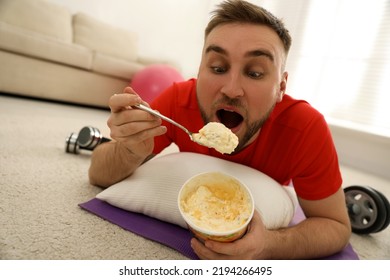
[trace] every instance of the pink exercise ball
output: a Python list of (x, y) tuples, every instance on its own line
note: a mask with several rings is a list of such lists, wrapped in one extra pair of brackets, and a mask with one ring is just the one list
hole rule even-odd
[(145, 101), (149, 103), (157, 96), (175, 82), (180, 82), (184, 80), (181, 74), (177, 70), (170, 66), (166, 65), (150, 65), (135, 74), (130, 84), (130, 85), (141, 97)]

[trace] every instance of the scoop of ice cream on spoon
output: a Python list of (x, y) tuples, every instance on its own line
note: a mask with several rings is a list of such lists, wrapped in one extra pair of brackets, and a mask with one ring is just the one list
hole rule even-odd
[(238, 144), (238, 138), (231, 130), (221, 123), (215, 122), (211, 122), (207, 124), (201, 129), (200, 128), (199, 133), (193, 133), (183, 126), (175, 121), (163, 115), (157, 111), (150, 108), (141, 104), (133, 106), (135, 108), (146, 111), (178, 127), (187, 133), (192, 141), (204, 146), (215, 149), (219, 152), (228, 154), (232, 153)]
[(225, 154), (229, 154), (234, 151), (238, 144), (238, 138), (231, 130), (221, 123), (215, 122), (210, 122), (203, 127), (203, 128), (199, 130), (199, 133), (194, 133), (193, 135), (194, 141), (202, 145), (215, 149), (219, 152)]

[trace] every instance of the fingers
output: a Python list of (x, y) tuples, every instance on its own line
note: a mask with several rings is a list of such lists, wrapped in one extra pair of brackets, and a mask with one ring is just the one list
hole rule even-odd
[(242, 238), (230, 243), (224, 243), (208, 240), (203, 244), (195, 239), (191, 239), (191, 245), (195, 253), (202, 259), (251, 259), (255, 258), (257, 251), (262, 248), (262, 245), (264, 241), (260, 230), (263, 226), (259, 213), (255, 211), (253, 218), (249, 226), (246, 234)]
[(109, 102), (109, 106), (112, 113), (116, 113), (131, 107), (132, 106), (140, 104), (142, 101), (140, 97), (136, 95), (130, 94), (115, 94), (110, 98)]
[(137, 96), (136, 92), (132, 89), (133, 88), (129, 86), (125, 88), (123, 92), (125, 93), (136, 94)]
[(108, 120), (108, 124), (110, 127), (113, 126), (118, 126), (123, 125), (127, 123), (134, 122), (153, 122), (157, 125), (161, 125), (161, 119), (149, 113), (142, 110), (131, 107), (127, 107), (120, 110), (116, 112), (111, 112), (110, 118)]
[(109, 119), (107, 120), (107, 124), (111, 132), (110, 134), (111, 138), (121, 142), (130, 150), (135, 151), (142, 151), (142, 154), (147, 154), (153, 148), (153, 138), (160, 135), (164, 134), (167, 130), (165, 126), (161, 126), (161, 119), (149, 113), (132, 107), (132, 106), (140, 104), (149, 105), (141, 99), (139, 95), (130, 87), (126, 87), (123, 91), (123, 93), (113, 95), (109, 101), (109, 105), (111, 112)]
[(208, 248), (198, 240), (196, 238), (192, 238), (191, 241), (191, 246), (194, 251), (200, 259), (207, 260), (227, 259), (227, 256), (224, 256), (217, 253), (213, 251)]
[(161, 119), (141, 110), (130, 108), (123, 110), (116, 113), (112, 113), (108, 119), (107, 124), (111, 130), (111, 134), (110, 136), (114, 139), (132, 137), (132, 142), (140, 142), (147, 139), (164, 134), (166, 131), (166, 127), (161, 126)]
[(108, 124), (111, 130), (110, 137), (119, 141), (125, 141), (130, 144), (136, 144), (138, 143), (160, 135), (163, 135), (167, 130), (165, 126), (161, 126), (161, 121), (162, 120), (158, 119), (153, 121), (135, 121), (129, 122), (119, 125), (114, 125)]
[(135, 105), (138, 105), (143, 102), (139, 95), (130, 87), (126, 87), (123, 93), (119, 94), (114, 94), (109, 100), (109, 106), (111, 110), (111, 112), (116, 113)]

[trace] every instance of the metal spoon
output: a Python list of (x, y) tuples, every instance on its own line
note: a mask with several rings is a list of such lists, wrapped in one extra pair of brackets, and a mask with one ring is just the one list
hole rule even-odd
[(180, 124), (169, 118), (161, 114), (157, 111), (150, 108), (142, 104), (137, 105), (131, 106), (133, 107), (150, 113), (151, 114), (161, 118), (162, 119), (178, 127), (187, 133), (192, 141), (196, 142), (193, 135), (194, 133), (190, 131), (186, 128)]

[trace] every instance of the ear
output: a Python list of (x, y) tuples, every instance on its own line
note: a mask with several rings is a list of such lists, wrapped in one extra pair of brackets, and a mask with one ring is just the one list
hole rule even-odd
[(281, 81), (279, 86), (279, 90), (277, 102), (281, 102), (286, 91), (287, 85), (288, 76), (288, 72), (286, 71), (284, 72), (283, 72)]

